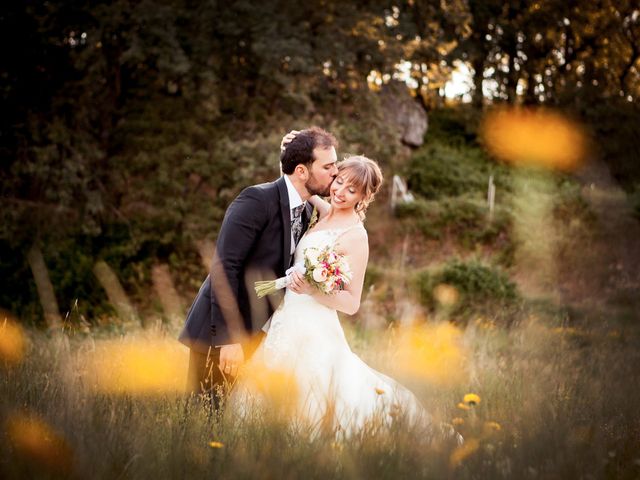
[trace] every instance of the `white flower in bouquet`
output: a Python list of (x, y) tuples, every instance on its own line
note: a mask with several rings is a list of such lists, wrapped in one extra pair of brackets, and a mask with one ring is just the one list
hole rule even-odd
[(328, 270), (325, 268), (315, 268), (313, 271), (312, 276), (313, 280), (318, 283), (324, 282), (327, 280), (328, 274)]
[(315, 247), (308, 247), (304, 252), (305, 260), (307, 260), (312, 264), (317, 264), (318, 262), (318, 258), (321, 252), (321, 250)]

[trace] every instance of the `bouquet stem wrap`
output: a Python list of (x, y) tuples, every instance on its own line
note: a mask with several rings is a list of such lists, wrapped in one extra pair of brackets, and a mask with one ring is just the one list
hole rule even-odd
[(256, 281), (254, 287), (258, 298), (262, 298), (267, 295), (273, 294), (278, 290), (286, 288), (291, 282), (291, 275), (296, 271), (303, 275), (306, 273), (306, 269), (303, 263), (297, 263), (285, 271), (286, 275), (275, 280), (263, 281)]

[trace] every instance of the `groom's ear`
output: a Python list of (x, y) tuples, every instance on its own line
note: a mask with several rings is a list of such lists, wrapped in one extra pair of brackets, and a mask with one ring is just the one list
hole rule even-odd
[(308, 179), (309, 171), (305, 164), (299, 164), (295, 167), (294, 172), (299, 179), (307, 181), (306, 180)]

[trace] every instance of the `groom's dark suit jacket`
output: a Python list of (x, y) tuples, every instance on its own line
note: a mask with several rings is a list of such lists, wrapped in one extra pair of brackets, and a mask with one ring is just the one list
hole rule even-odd
[[(210, 347), (247, 340), (261, 329), (274, 312), (282, 298), (282, 292), (259, 299), (255, 293), (254, 282), (258, 280), (272, 280), (283, 276), (290, 265), (291, 233), (291, 221), (288, 194), (284, 176), (276, 181), (249, 187), (242, 191), (227, 209), (219, 234), (211, 270), (201, 287), (188, 313), (184, 327), (179, 337), (180, 341), (194, 350), (206, 353)], [(309, 203), (303, 213), (303, 231), (308, 227), (311, 207)]]

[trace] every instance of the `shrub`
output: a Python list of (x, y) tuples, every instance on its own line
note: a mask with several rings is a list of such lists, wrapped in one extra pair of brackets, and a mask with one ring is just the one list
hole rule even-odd
[(452, 307), (451, 314), (458, 314), (464, 317), (470, 313), (485, 310), (489, 307), (500, 307), (513, 305), (519, 297), (515, 284), (500, 270), (475, 260), (468, 261), (454, 260), (435, 272), (427, 270), (418, 273), (415, 280), (416, 289), (422, 304), (431, 310), (435, 310), (439, 305), (434, 292), (437, 286), (445, 284), (454, 287), (458, 295), (458, 299)]
[[(478, 244), (491, 244), (499, 238), (510, 238), (512, 219), (510, 212), (507, 208), (500, 205), (494, 211), (493, 219), (489, 219), (488, 208), (485, 201), (468, 196), (447, 197), (439, 201), (419, 199), (411, 203), (401, 204), (396, 207), (396, 216), (400, 218), (410, 218), (417, 229), (428, 238), (439, 239), (445, 237), (453, 237), (464, 247), (471, 248)], [(510, 239), (507, 244), (500, 248), (512, 248)]]
[(575, 219), (579, 219), (587, 224), (591, 224), (597, 219), (589, 204), (582, 195), (581, 190), (581, 185), (572, 180), (564, 179), (558, 184), (558, 194), (555, 198), (553, 209), (554, 218), (559, 221), (565, 223), (569, 222)]
[(408, 168), (407, 181), (410, 190), (428, 199), (436, 199), (445, 196), (455, 196), (470, 192), (482, 197), (486, 189), (489, 176), (490, 166), (483, 157), (482, 151), (478, 148), (467, 147), (463, 148), (455, 147), (438, 142), (431, 142), (413, 155)]

